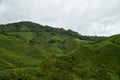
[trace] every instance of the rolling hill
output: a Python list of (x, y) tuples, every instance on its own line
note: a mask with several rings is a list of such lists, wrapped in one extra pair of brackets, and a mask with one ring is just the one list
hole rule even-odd
[(0, 25), (0, 80), (120, 80), (120, 35), (116, 35), (108, 37), (89, 36), (85, 36), (71, 30), (65, 30), (62, 28), (54, 28), (46, 25), (46, 26), (41, 25), (36, 23), (26, 21), (22, 21), (22, 22), (6, 24), (4, 25)]

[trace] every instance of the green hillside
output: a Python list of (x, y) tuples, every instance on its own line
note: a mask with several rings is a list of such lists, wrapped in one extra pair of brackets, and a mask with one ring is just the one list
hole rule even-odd
[(62, 28), (55, 28), (45, 25), (47, 26), (40, 25), (32, 22), (24, 21), (23, 22), (13, 23), (8, 24), (4, 25), (0, 25), (0, 80), (120, 80), (120, 35), (116, 35), (109, 37), (88, 36), (85, 36), (71, 30), (65, 30)]

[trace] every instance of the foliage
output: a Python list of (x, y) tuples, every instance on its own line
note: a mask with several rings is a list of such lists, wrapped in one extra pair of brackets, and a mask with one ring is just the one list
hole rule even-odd
[(4, 25), (0, 25), (0, 80), (119, 80), (120, 74), (120, 35), (116, 35), (109, 37), (88, 36), (84, 36), (80, 34), (69, 29), (70, 30), (65, 30), (62, 28), (55, 28), (45, 25), (47, 26), (40, 25), (32, 22), (28, 22), (24, 21), (25, 22), (13, 23)]

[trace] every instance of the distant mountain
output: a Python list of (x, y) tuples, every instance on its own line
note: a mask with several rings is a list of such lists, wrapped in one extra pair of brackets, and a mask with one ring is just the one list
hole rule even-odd
[(24, 22), (12, 23), (4, 25), (0, 25), (0, 80), (120, 80), (120, 35), (116, 35), (109, 37), (88, 36), (85, 36), (71, 30), (65, 30), (62, 28), (54, 28), (49, 26), (45, 26), (35, 23), (26, 21), (22, 21)]

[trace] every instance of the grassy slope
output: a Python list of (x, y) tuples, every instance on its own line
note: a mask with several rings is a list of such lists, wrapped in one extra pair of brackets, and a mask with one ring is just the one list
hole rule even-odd
[(18, 80), (18, 79), (23, 80), (71, 80), (119, 80), (120, 66), (120, 35), (118, 35), (112, 36), (96, 42), (91, 41), (87, 40), (81, 40), (77, 37), (73, 37), (64, 31), (65, 30), (53, 29), (48, 27), (44, 28), (40, 26), (36, 28), (36, 25), (30, 24), (20, 26), (21, 24), (18, 26), (17, 24), (18, 31), (16, 31), (16, 23), (14, 27), (12, 24), (0, 28), (0, 32), (3, 31), (5, 32), (0, 34), (0, 70), (0, 79), (3, 80), (7, 80), (11, 79)]

